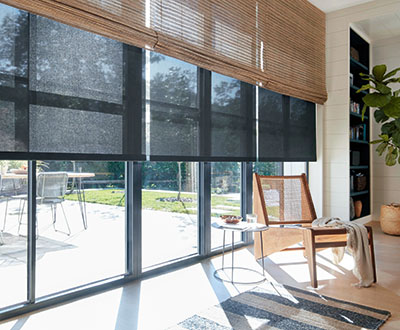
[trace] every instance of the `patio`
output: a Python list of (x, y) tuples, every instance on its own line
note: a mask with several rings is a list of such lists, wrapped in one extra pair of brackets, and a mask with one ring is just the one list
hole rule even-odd
[[(60, 207), (57, 211), (56, 232), (53, 228), (51, 210), (48, 205), (37, 205), (38, 236), (36, 252), (37, 262), (36, 290), (39, 297), (125, 273), (125, 207), (91, 203), (86, 203), (88, 223), (88, 230), (84, 229), (78, 201), (66, 200), (63, 205), (71, 230), (71, 236), (65, 234), (67, 228)], [(143, 254), (142, 258), (144, 271), (162, 264), (197, 253), (197, 214), (188, 214), (142, 209), (142, 234)], [(3, 234), (4, 245), (0, 246), (0, 292), (0, 307), (18, 303), (26, 300), (26, 279), (27, 241), (26, 237), (27, 225), (26, 212), (23, 217), (20, 233), (18, 236), (18, 222), (19, 200), (9, 200), (6, 228)], [(212, 228), (212, 249), (222, 246), (222, 231)], [(213, 207), (212, 214), (231, 212), (232, 208), (220, 205)], [(5, 210), (5, 201), (0, 201), (1, 227)], [(239, 193), (224, 196), (239, 202)], [(230, 235), (228, 235), (226, 244), (230, 244)], [(235, 240), (241, 239), (236, 235)]]

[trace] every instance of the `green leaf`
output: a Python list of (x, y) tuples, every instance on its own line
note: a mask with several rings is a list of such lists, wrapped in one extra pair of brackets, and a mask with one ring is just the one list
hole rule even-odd
[(393, 76), (399, 71), (400, 71), (400, 67), (398, 68), (397, 68), (391, 71), (385, 75), (384, 76), (383, 78), (384, 80)]
[(371, 93), (367, 95), (366, 94), (363, 98), (363, 102), (368, 106), (373, 107), (383, 107), (388, 104), (391, 100), (391, 96), (387, 94), (375, 93)]
[(396, 164), (397, 156), (397, 151), (395, 154), (393, 147), (389, 147), (388, 152), (386, 155), (385, 159), (386, 165), (391, 166), (395, 165)]
[(389, 139), (389, 136), (385, 134), (380, 134), (379, 137), (381, 137), (386, 143)]
[(400, 131), (400, 119), (395, 119), (397, 120), (394, 120), (395, 125), (398, 130)]
[(386, 86), (388, 84), (391, 83), (396, 83), (400, 82), (400, 78), (392, 78), (390, 79), (389, 79), (383, 82)]
[(383, 110), (378, 109), (374, 112), (374, 116), (377, 123), (384, 122), (388, 120), (390, 118), (388, 117), (387, 117), (383, 111)]
[(362, 115), (362, 121), (364, 121), (364, 116), (367, 109), (367, 105), (365, 103), (362, 109), (362, 113), (361, 111)]
[(371, 144), (377, 144), (383, 142), (383, 140), (381, 139), (377, 140), (374, 140), (369, 143)]
[(395, 125), (394, 121), (390, 121), (392, 122), (386, 123), (383, 126), (382, 124), (381, 130), (382, 134), (389, 137), (390, 136), (392, 135), (394, 130), (395, 130)]
[(387, 147), (388, 145), (388, 143), (384, 142), (382, 143), (377, 147), (376, 152), (378, 152), (379, 156), (381, 156)]
[(399, 118), (400, 116), (400, 98), (395, 97), (391, 97), (390, 102), (384, 106), (382, 108), (386, 116), (394, 118)]
[(359, 92), (370, 89), (374, 89), (374, 88), (373, 86), (369, 84), (366, 84), (364, 85), (359, 89), (355, 92), (357, 93), (361, 93)]
[(383, 94), (391, 94), (392, 89), (388, 87), (382, 83), (377, 83), (376, 89)]
[(368, 77), (370, 78), (362, 78), (362, 80), (369, 81), (373, 82), (375, 85), (379, 82), (375, 80), (377, 79), (372, 78)]
[(361, 73), (358, 74), (362, 77), (368, 77), (373, 78), (373, 76), (369, 74), (366, 74), (361, 72)]
[(397, 97), (398, 97), (400, 93), (400, 88), (398, 91), (397, 89), (394, 93), (394, 96)]
[(376, 65), (373, 69), (373, 74), (375, 78), (378, 82), (382, 82), (383, 80), (384, 75), (387, 69), (386, 65), (382, 64), (383, 65)]
[(400, 131), (398, 130), (394, 132), (392, 136), (393, 143), (398, 147), (400, 146)]

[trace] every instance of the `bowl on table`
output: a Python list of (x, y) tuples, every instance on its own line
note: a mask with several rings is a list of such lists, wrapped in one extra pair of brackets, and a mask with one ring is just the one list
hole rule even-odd
[(28, 172), (27, 170), (23, 169), (11, 169), (10, 172), (14, 174), (27, 174)]
[(236, 224), (243, 220), (241, 216), (231, 215), (221, 215), (221, 220), (228, 224)]

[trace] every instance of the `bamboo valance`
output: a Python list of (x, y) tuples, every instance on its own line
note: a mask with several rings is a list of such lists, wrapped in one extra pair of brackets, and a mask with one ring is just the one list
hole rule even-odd
[(324, 103), (327, 98), (325, 82), (325, 14), (305, 0), (263, 0), (208, 0), (70, 0), (0, 0), (0, 2), (120, 41), (151, 50), (180, 59), (212, 71), (232, 77), (280, 93), (316, 103)]

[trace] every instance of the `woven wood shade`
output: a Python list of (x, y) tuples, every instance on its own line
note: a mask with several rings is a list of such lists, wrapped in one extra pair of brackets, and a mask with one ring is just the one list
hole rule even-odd
[(325, 14), (305, 0), (260, 0), (211, 0), (207, 1), (189, 0), (147, 0), (148, 6), (144, 0), (0, 0), (2, 2), (64, 23), (143, 48), (147, 48), (188, 62), (212, 71), (219, 73), (287, 95), (317, 103), (324, 103), (327, 98), (325, 82)]

